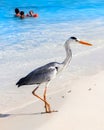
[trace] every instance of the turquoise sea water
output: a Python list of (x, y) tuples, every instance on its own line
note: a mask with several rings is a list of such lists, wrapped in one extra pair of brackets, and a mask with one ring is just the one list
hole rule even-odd
[[(79, 23), (80, 22), (84, 21), (93, 19), (91, 20), (102, 18), (104, 18), (104, 1), (102, 0), (88, 0), (84, 1), (78, 0), (35, 0), (37, 1), (31, 0), (26, 0), (25, 2), (20, 0), (14, 0), (10, 1), (6, 0), (5, 1), (1, 0), (0, 5), (1, 9), (0, 7), (0, 30), (2, 30), (0, 33), (0, 38), (1, 40), (0, 45), (1, 47), (5, 47), (5, 45), (17, 44), (21, 42), (22, 44), (23, 40), (25, 40), (29, 39), (30, 35), (28, 36), (26, 37), (28, 38), (23, 39), (24, 35), (24, 31), (26, 33), (30, 32), (32, 36), (33, 35), (38, 35), (38, 33), (41, 33), (43, 29), (48, 27), (49, 26), (53, 27), (53, 24), (56, 24), (70, 22), (77, 22), (79, 19)], [(39, 18), (37, 19), (29, 19), (21, 20), (17, 18), (14, 17), (14, 10), (17, 7), (21, 10), (25, 11), (26, 15), (31, 8), (35, 12), (39, 14)], [(35, 33), (33, 34), (32, 33), (33, 28), (35, 31)], [(36, 44), (38, 43), (33, 43)]]
[[(68, 73), (71, 72), (70, 79), (71, 79), (77, 75), (85, 74), (85, 69), (87, 72), (95, 73), (103, 69), (104, 69), (104, 61), (102, 56), (104, 55), (104, 0), (88, 0), (84, 1), (80, 0), (33, 0), (27, 0), (23, 1), (19, 0), (14, 0), (10, 1), (6, 0), (1, 0), (0, 3), (0, 111), (7, 110), (13, 108), (15, 104), (19, 104), (19, 105), (23, 103), (22, 99), (30, 98), (31, 91), (34, 87), (27, 87), (22, 89), (17, 89), (15, 85), (18, 79), (24, 76), (38, 66), (39, 66), (52, 61), (61, 61), (65, 56), (63, 45), (66, 39), (67, 39), (71, 36), (75, 36), (83, 40), (93, 43), (94, 46), (90, 48), (86, 47), (79, 46), (77, 45), (72, 47), (73, 51), (73, 57), (71, 65)], [(39, 14), (39, 18), (29, 18), (21, 19), (14, 17), (14, 10), (16, 7), (24, 11), (26, 15), (30, 11), (28, 10), (33, 10), (34, 12)], [(21, 98), (21, 103), (19, 102)], [(28, 101), (31, 99), (27, 99)]]
[[(24, 31), (30, 31), (31, 31), (31, 27), (30, 29), (26, 27), (30, 25), (28, 24), (32, 24), (34, 29), (36, 25), (37, 26), (44, 24), (49, 24), (51, 25), (53, 23), (61, 23), (69, 21), (84, 20), (88, 20), (93, 19), (100, 18), (104, 17), (104, 1), (102, 0), (85, 0), (87, 1), (75, 0), (38, 0), (34, 1), (34, 0), (26, 0), (25, 2), (20, 0), (15, 0), (11, 1), (5, 0), (6, 1), (1, 0), (0, 5), (0, 19), (1, 25), (0, 23), (0, 28), (2, 31), (1, 33), (0, 31), (0, 35), (2, 35), (2, 37), (8, 34), (9, 35), (16, 32), (18, 34), (19, 32), (20, 34), (23, 29), (22, 27), (24, 26)], [(39, 14), (39, 18), (34, 20), (32, 19), (25, 20), (21, 22), (20, 22), (21, 20), (14, 18), (14, 9), (17, 7), (21, 10), (25, 11), (25, 13), (29, 13), (27, 12), (32, 9), (35, 12)]]

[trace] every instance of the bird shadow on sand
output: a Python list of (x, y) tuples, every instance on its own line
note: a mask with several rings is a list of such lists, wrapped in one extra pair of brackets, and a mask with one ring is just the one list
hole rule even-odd
[(46, 114), (44, 111), (43, 113), (41, 112), (39, 113), (25, 113), (13, 114), (0, 114), (0, 118), (12, 117), (19, 116), (27, 116), (32, 115), (30, 116), (35, 115), (39, 115)]
[(5, 118), (10, 116), (12, 114), (0, 114), (0, 118)]
[[(28, 116), (41, 115), (48, 114), (50, 113), (42, 112), (39, 112), (35, 113), (19, 113), (9, 114), (11, 113), (5, 114), (0, 114), (0, 118), (15, 117), (18, 116)], [(57, 111), (56, 111), (54, 112), (59, 112)]]

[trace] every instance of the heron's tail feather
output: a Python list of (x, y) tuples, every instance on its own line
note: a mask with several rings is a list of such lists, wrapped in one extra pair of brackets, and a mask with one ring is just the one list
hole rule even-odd
[(25, 78), (26, 77), (22, 78), (15, 84), (19, 86), (17, 87), (23, 86), (21, 85), (26, 85), (26, 84), (25, 80), (26, 82)]

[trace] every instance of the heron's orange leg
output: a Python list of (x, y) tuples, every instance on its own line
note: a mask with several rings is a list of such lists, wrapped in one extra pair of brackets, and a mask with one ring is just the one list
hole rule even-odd
[[(32, 92), (32, 94), (44, 102), (46, 107), (45, 106), (46, 112), (46, 113), (50, 113), (51, 112), (50, 108), (50, 104), (45, 100), (43, 99), (34, 92), (40, 87), (36, 87)], [(45, 93), (46, 95), (46, 91), (45, 89)], [(48, 110), (47, 108), (48, 106)]]
[(50, 111), (50, 106), (47, 106), (46, 101), (47, 103), (46, 99), (46, 95), (47, 87), (45, 87), (44, 93), (43, 98), (44, 96), (44, 100), (45, 102), (46, 100), (45, 105), (46, 112), (50, 112), (51, 110)]
[(46, 88), (45, 86), (44, 95), (43, 95), (45, 102), (46, 100), (45, 105), (46, 113), (59, 112), (55, 110), (51, 110), (49, 105), (48, 107), (46, 103), (47, 102), (46, 97), (47, 86)]

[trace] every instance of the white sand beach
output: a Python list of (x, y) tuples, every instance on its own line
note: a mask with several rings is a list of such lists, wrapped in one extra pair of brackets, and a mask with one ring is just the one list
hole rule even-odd
[[(54, 89), (54, 93), (48, 96), (48, 101), (51, 103), (52, 109), (58, 110), (58, 112), (56, 112), (48, 114), (41, 114), (42, 111), (44, 111), (43, 103), (39, 100), (36, 101), (31, 104), (28, 105), (13, 111), (7, 112), (9, 113), (0, 114), (0, 129), (3, 130), (29, 130), (27, 129), (34, 130), (51, 130), (55, 129), (64, 130), (62, 129), (71, 130), (103, 130), (104, 128), (104, 101), (103, 103), (104, 95), (104, 81), (103, 83), (104, 77), (104, 71), (97, 73), (94, 75), (86, 76), (82, 77), (82, 76), (77, 78), (76, 80), (71, 83), (71, 89), (64, 90), (56, 92)], [(68, 86), (68, 79), (65, 85), (64, 83), (64, 87), (67, 83)], [(60, 85), (62, 84), (58, 84), (56, 85)]]

